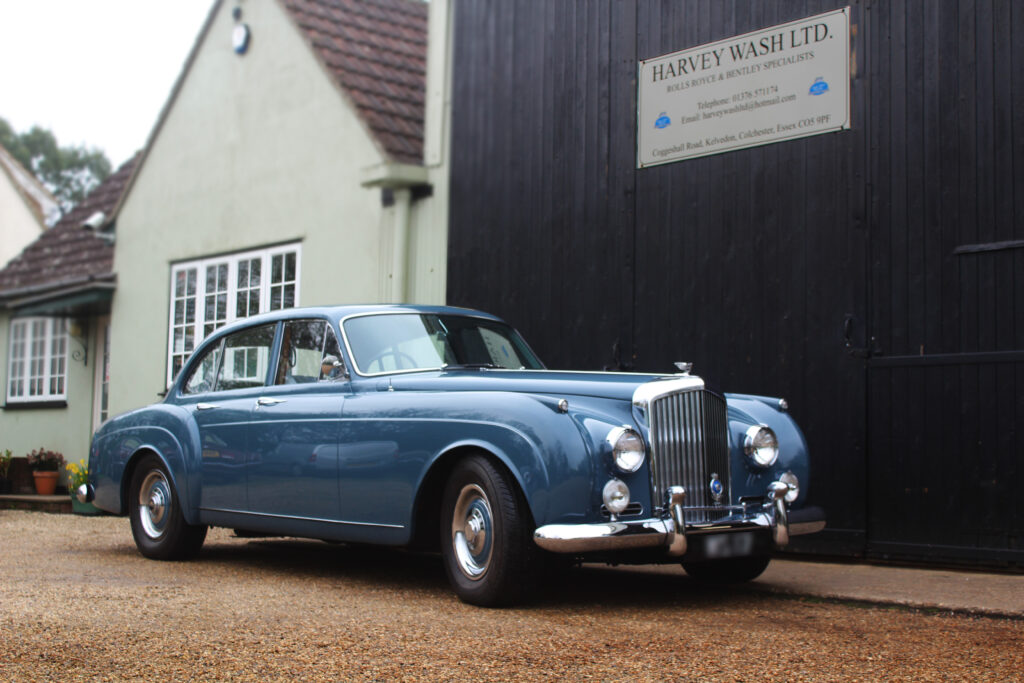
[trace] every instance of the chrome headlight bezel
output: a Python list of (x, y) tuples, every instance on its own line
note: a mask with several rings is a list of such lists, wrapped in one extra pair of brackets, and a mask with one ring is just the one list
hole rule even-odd
[(779, 454), (778, 440), (774, 431), (768, 425), (760, 424), (748, 428), (744, 436), (744, 452), (751, 464), (756, 467), (764, 469), (772, 466), (777, 462)]
[(641, 468), (646, 458), (646, 445), (641, 435), (635, 430), (627, 426), (614, 427), (607, 435), (606, 440), (611, 448), (611, 456), (614, 466), (622, 473), (635, 473)]

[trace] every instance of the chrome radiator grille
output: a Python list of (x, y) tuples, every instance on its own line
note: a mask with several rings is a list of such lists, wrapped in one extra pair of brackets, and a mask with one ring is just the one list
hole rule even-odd
[(730, 481), (727, 411), (725, 400), (712, 392), (704, 390), (691, 390), (659, 397), (651, 401), (650, 416), (652, 459), (652, 484), (655, 506), (663, 505), (666, 488), (679, 484), (686, 490), (685, 507), (685, 518), (688, 523), (704, 523), (714, 521), (727, 513), (711, 510), (715, 505), (709, 486), (713, 473), (718, 475), (724, 487), (723, 503), (729, 503)]

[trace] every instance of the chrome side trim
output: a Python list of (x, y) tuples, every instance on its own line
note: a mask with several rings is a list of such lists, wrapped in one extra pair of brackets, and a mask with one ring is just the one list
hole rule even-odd
[(350, 521), (298, 516), (283, 515), (268, 513), (259, 513), (246, 510), (238, 510), (219, 508), (199, 507), (200, 511), (228, 513), (246, 515), (252, 517), (258, 517), (304, 521), (318, 522), (356, 526), (401, 529), (405, 529), (404, 525), (372, 523)]

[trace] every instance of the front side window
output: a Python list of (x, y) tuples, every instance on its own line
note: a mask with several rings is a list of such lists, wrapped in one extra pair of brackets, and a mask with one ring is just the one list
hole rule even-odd
[(227, 323), (270, 311), (297, 306), (300, 262), (300, 244), (272, 248), (175, 264), (171, 271), (170, 314), (167, 381), (169, 385), (202, 340)]
[(62, 318), (24, 318), (11, 320), (8, 367), (7, 400), (11, 402), (24, 402), (62, 399), (66, 398), (67, 348), (67, 320)]
[(503, 323), (469, 316), (422, 314), (378, 314), (354, 317), (344, 321), (344, 330), (356, 367), (361, 374), (370, 375), (404, 371), (464, 367), (476, 367), (510, 369), (542, 369), (543, 365), (532, 353), (515, 330)]
[(340, 378), (343, 374), (340, 349), (332, 327), (323, 320), (298, 320), (285, 323), (275, 381), (277, 385), (286, 384), (307, 383)]

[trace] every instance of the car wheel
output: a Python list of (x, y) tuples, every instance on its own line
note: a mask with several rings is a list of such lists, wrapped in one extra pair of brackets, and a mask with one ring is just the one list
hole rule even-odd
[(770, 563), (770, 556), (754, 556), (695, 562), (685, 562), (681, 564), (688, 575), (697, 580), (707, 583), (724, 584), (741, 583), (753, 580), (762, 574)]
[(531, 517), (516, 483), (511, 476), (482, 456), (470, 456), (456, 466), (447, 483), (442, 502), (441, 529), (441, 544), (445, 567), (450, 581), (458, 597), (465, 602), (481, 606), (496, 606), (512, 604), (521, 600), (532, 586), (540, 550), (533, 545)]
[(180, 560), (195, 556), (201, 548), (207, 532), (207, 527), (187, 524), (182, 514), (180, 501), (163, 462), (153, 454), (144, 457), (135, 470), (130, 489), (129, 512), (133, 537), (140, 552), (148, 558), (162, 560)]

